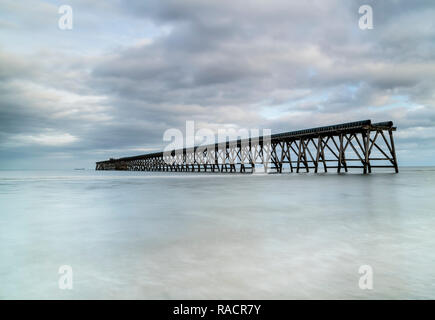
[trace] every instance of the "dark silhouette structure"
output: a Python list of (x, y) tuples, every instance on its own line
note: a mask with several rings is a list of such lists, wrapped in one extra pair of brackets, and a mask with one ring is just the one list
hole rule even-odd
[(374, 123), (369, 120), (360, 121), (283, 133), (260, 137), (223, 142), (210, 145), (187, 148), (109, 160), (96, 163), (96, 170), (164, 171), (169, 172), (209, 172), (250, 173), (254, 172), (262, 167), (264, 171), (277, 173), (290, 172), (322, 172), (327, 172), (332, 169), (336, 169), (338, 173), (346, 172), (350, 169), (361, 169), (364, 174), (371, 173), (373, 168), (391, 168), (398, 174), (398, 167), (393, 137), (393, 133), (396, 129), (391, 121), (386, 122)]

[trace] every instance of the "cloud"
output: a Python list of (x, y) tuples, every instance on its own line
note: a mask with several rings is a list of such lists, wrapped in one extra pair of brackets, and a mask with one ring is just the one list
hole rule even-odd
[(43, 133), (35, 135), (27, 135), (19, 134), (11, 137), (9, 144), (24, 146), (36, 144), (46, 146), (62, 146), (76, 142), (78, 138), (68, 133)]
[[(37, 2), (34, 6), (38, 17), (30, 22), (29, 2), (3, 2), (0, 17), (1, 25), (19, 24), (0, 31), (0, 39), (9, 46), (0, 48), (0, 140), (6, 153), (5, 141), (32, 142), (38, 146), (24, 153), (69, 153), (92, 162), (107, 157), (163, 148), (163, 132), (169, 128), (184, 128), (186, 120), (195, 120), (198, 127), (208, 127), (214, 130), (223, 126), (270, 128), (275, 132), (370, 118), (376, 121), (393, 120), (404, 133), (398, 135), (397, 148), (400, 156), (403, 141), (404, 159), (414, 163), (416, 158), (407, 155), (433, 145), (429, 140), (435, 127), (435, 31), (433, 19), (434, 10), (431, 1), (368, 2), (374, 9), (374, 30), (362, 31), (358, 27), (360, 1), (297, 1), (279, 0), (261, 1), (138, 0), (129, 2), (109, 1), (91, 3), (76, 0), (72, 5), (75, 19), (74, 29), (67, 33), (57, 30), (57, 6)], [(50, 130), (62, 138), (56, 143), (40, 143), (51, 141)], [(17, 144), (8, 151), (20, 154)]]

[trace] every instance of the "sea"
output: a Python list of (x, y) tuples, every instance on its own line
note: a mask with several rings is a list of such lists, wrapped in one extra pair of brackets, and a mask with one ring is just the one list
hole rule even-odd
[(325, 174), (233, 174), (134, 172), (82, 170), (56, 171), (0, 171), (0, 299), (435, 299), (435, 167), (400, 167), (400, 173), (379, 172), (368, 175), (331, 173)]

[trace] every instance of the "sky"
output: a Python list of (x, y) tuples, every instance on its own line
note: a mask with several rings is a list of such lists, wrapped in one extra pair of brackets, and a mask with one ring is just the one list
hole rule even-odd
[[(271, 129), (275, 133), (358, 120), (393, 121), (398, 129), (395, 135), (399, 165), (435, 165), (435, 1), (399, 0), (384, 1), (286, 0), (178, 0), (32, 1), (1, 0), (0, 5), (0, 169), (51, 169), (94, 168), (95, 161), (162, 150), (168, 142), (163, 141), (164, 132), (171, 128), (185, 129), (186, 121), (195, 121), (196, 129), (243, 128)], [(59, 29), (59, 7), (68, 4), (73, 9), (73, 25), (71, 30)], [(373, 8), (373, 29), (359, 29), (360, 6), (367, 4)]]

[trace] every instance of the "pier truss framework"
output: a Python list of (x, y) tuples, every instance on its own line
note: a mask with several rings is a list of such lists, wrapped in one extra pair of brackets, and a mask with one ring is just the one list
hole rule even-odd
[(398, 169), (393, 133), (396, 129), (391, 121), (377, 123), (373, 123), (369, 120), (355, 122), (283, 133), (253, 138), (230, 141), (203, 146), (173, 150), (168, 152), (161, 152), (96, 162), (96, 170), (162, 171), (169, 172), (210, 172), (249, 173), (260, 171), (280, 173), (287, 172), (329, 172), (334, 169), (339, 173), (357, 169), (362, 170), (363, 174), (371, 173), (373, 168), (390, 168), (397, 173)]

